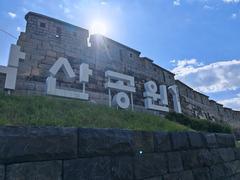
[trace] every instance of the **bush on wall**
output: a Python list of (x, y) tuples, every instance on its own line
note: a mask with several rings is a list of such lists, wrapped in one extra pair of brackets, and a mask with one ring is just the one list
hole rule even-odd
[(169, 112), (166, 116), (167, 119), (172, 121), (177, 122), (184, 125), (189, 127), (197, 131), (209, 132), (222, 133), (232, 133), (232, 129), (228, 124), (224, 123), (212, 122), (208, 120), (198, 119), (189, 117), (185, 115), (172, 112), (170, 114)]

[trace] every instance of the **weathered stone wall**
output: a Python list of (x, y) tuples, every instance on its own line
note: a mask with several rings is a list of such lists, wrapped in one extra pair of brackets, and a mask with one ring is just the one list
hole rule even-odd
[[(17, 43), (22, 48), (21, 50), (26, 53), (26, 57), (24, 61), (19, 63), (19, 67), (17, 85), (16, 89), (18, 93), (40, 94), (44, 95), (46, 92), (46, 79), (49, 75), (49, 70), (59, 57), (64, 57), (68, 59), (77, 76), (79, 75), (79, 65), (82, 63), (87, 63), (93, 71), (93, 75), (92, 75), (86, 89), (90, 96), (90, 100), (99, 103), (108, 104), (108, 97), (107, 90), (104, 86), (105, 80), (105, 70), (112, 70), (135, 77), (136, 93), (134, 93), (134, 104), (136, 110), (144, 111), (144, 100), (143, 95), (144, 89), (143, 84), (150, 80), (154, 80), (158, 84), (165, 84), (169, 86), (175, 84), (174, 74), (152, 63), (152, 60), (147, 58), (139, 57), (140, 52), (105, 37), (97, 35), (92, 35), (89, 39), (89, 34), (87, 30), (77, 27), (67, 23), (44, 16), (32, 13), (26, 15), (27, 25), (26, 32), (22, 33), (21, 34)], [(65, 78), (63, 73), (61, 71), (57, 76), (57, 85), (62, 88), (68, 88), (81, 89), (82, 85), (77, 82), (77, 80), (73, 82)], [(171, 101), (169, 101), (170, 109), (173, 109), (173, 105)], [(87, 41), (88, 37), (91, 45), (89, 48)], [(41, 23), (46, 23), (44, 28), (40, 26)], [(59, 27), (61, 29), (61, 33), (57, 32)], [(158, 112), (151, 111), (157, 114)]]
[[(144, 90), (144, 83), (150, 80), (154, 81), (159, 85), (164, 84), (168, 86), (177, 84), (179, 90), (182, 109), (184, 114), (204, 119), (215, 121), (225, 121), (236, 127), (240, 127), (240, 112), (226, 108), (212, 100), (209, 100), (208, 96), (195, 91), (180, 81), (174, 79), (174, 74), (164, 69), (153, 63), (153, 60), (145, 57), (140, 57), (140, 52), (103, 36), (93, 35), (89, 36), (88, 30), (42, 15), (30, 12), (25, 16), (27, 21), (26, 32), (22, 32), (19, 37), (17, 44), (21, 46), (21, 50), (26, 53), (26, 57), (24, 61), (20, 62), (18, 70), (16, 93), (46, 95), (46, 79), (49, 75), (49, 70), (59, 57), (64, 57), (68, 59), (77, 76), (79, 75), (79, 65), (82, 63), (88, 63), (94, 74), (90, 76), (90, 80), (86, 87), (86, 89), (90, 96), (91, 101), (104, 104), (108, 104), (108, 98), (107, 91), (104, 87), (104, 83), (106, 82), (104, 74), (106, 70), (112, 70), (135, 77), (136, 93), (134, 93), (134, 102), (135, 110), (141, 111), (145, 111), (143, 94)], [(62, 88), (75, 89), (81, 89), (82, 85), (78, 83), (78, 79), (73, 82), (65, 78), (63, 72), (59, 72), (57, 76), (57, 86)], [(173, 103), (169, 94), (169, 107), (172, 112), (173, 109)], [(4, 76), (0, 75), (0, 88), (3, 88)], [(157, 114), (162, 114), (164, 112), (148, 111)], [(88, 38), (91, 45), (88, 44)]]
[(0, 180), (31, 180), (35, 179), (42, 180), (83, 180), (87, 179), (108, 180), (172, 180), (179, 179), (190, 180), (225, 179), (238, 180), (240, 177), (240, 149), (235, 147), (235, 140), (233, 135), (229, 134), (208, 134), (192, 132), (176, 132), (172, 133), (162, 132), (152, 132), (134, 131), (115, 129), (91, 129), (44, 127), (0, 127)]
[(185, 84), (178, 80), (175, 81), (178, 86), (180, 94), (181, 105), (182, 107), (183, 113), (188, 115), (202, 119), (207, 119), (212, 121), (225, 122), (229, 124), (233, 127), (240, 127), (240, 113), (239, 111), (235, 111), (229, 108), (227, 108), (213, 100), (209, 100), (209, 97), (194, 90)]

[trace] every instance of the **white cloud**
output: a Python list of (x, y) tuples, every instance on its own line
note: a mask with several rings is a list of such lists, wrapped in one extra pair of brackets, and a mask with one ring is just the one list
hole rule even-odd
[(102, 5), (106, 5), (108, 3), (105, 1), (101, 1), (100, 4)]
[(175, 68), (171, 71), (176, 74), (176, 78), (182, 81), (190, 86), (196, 90), (199, 91), (206, 93), (211, 93), (231, 90), (235, 90), (240, 87), (240, 60), (220, 61), (211, 64), (205, 65), (201, 63), (199, 63), (196, 59), (192, 59), (188, 60), (184, 59), (186, 60), (179, 60), (174, 62)]
[(64, 8), (64, 13), (66, 14), (70, 13), (70, 9), (68, 8)]
[(23, 6), (22, 10), (25, 14), (26, 13), (30, 11), (24, 7)]
[(71, 12), (69, 8), (62, 4), (59, 4), (58, 7), (63, 10), (64, 14), (69, 14)]
[(231, 16), (232, 19), (236, 19), (237, 18), (237, 14), (235, 13), (234, 12)]
[(174, 6), (180, 6), (180, 0), (174, 0), (173, 3)]
[(237, 94), (236, 97), (226, 99), (218, 101), (219, 103), (224, 105), (226, 107), (231, 107), (232, 109), (240, 111), (240, 94)]
[(215, 8), (213, 6), (205, 5), (204, 4), (203, 9), (208, 10), (213, 10)]
[(223, 0), (224, 3), (239, 3), (240, 1), (240, 0)]
[(14, 19), (17, 15), (16, 14), (12, 12), (8, 12), (8, 15), (12, 18)]
[(185, 59), (183, 60), (171, 60), (170, 62), (174, 64), (176, 67), (171, 71), (173, 72), (178, 76), (183, 76), (194, 70), (194, 67), (203, 65), (203, 63), (200, 63), (196, 60), (198, 59), (188, 59), (190, 60)]
[(17, 27), (16, 30), (17, 32), (21, 32), (21, 27)]

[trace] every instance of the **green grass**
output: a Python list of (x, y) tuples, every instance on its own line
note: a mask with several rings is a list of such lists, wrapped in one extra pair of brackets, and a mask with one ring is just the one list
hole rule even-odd
[(236, 141), (236, 147), (239, 148), (240, 148), (240, 141)]
[(97, 105), (77, 100), (72, 100), (46, 96), (8, 96), (0, 92), (0, 125), (13, 125), (36, 126), (53, 126), (76, 127), (101, 128), (117, 128), (152, 131), (160, 130), (167, 131), (178, 131), (191, 130), (190, 128), (175, 122), (170, 121), (164, 118), (145, 113), (140, 113), (123, 110), (118, 110), (101, 105)]
[(209, 132), (214, 133), (232, 133), (232, 129), (231, 126), (223, 122), (213, 122), (208, 120), (192, 118), (182, 114), (179, 114), (171, 112), (165, 117), (168, 119), (174, 122), (177, 122), (188, 127), (197, 131)]

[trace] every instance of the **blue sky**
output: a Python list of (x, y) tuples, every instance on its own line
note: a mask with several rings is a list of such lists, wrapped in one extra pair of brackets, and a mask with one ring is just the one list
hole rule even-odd
[[(49, 1), (41, 0), (0, 0), (0, 29), (7, 31), (17, 37), (20, 31), (24, 31), (25, 27), (24, 15), (29, 11), (38, 12), (56, 18), (60, 19), (84, 28), (91, 29), (93, 22), (99, 21), (104, 23), (106, 27), (106, 36), (138, 50), (142, 52), (142, 56), (146, 56), (152, 59), (161, 66), (176, 73), (176, 77), (195, 89), (209, 95), (211, 99), (215, 99), (226, 106), (240, 110), (240, 47), (239, 43), (240, 31), (240, 0), (133, 0), (94, 0), (53, 0)], [(15, 39), (0, 32), (0, 64), (6, 65), (10, 43), (15, 43)]]

